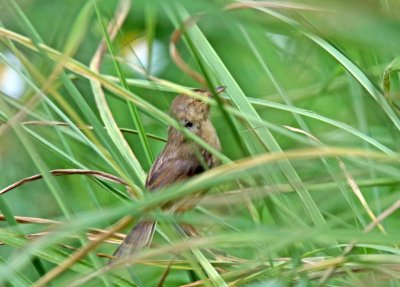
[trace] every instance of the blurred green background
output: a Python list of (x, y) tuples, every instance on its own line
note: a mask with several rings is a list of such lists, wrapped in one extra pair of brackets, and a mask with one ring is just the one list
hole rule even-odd
[[(202, 1), (76, 1), (3, 0), (0, 7), (0, 189), (33, 175), (42, 174), (44, 178), (22, 185), (0, 196), (0, 209), (5, 218), (0, 224), (0, 285), (11, 286), (47, 286), (46, 276), (59, 265), (65, 269), (49, 281), (56, 286), (400, 286), (399, 163), (398, 146), (400, 131), (398, 100), (399, 91), (400, 4), (396, 1)], [(209, 79), (208, 86), (228, 86), (220, 101), (213, 101), (212, 120), (222, 143), (223, 169), (192, 183), (167, 190), (162, 200), (174, 199), (207, 187), (212, 187), (200, 206), (184, 215), (174, 216), (158, 209), (158, 194), (148, 195), (143, 187), (145, 174), (164, 145), (171, 119), (167, 115), (170, 103), (178, 93), (201, 85), (176, 65), (170, 55), (171, 36), (190, 16), (201, 15), (195, 24), (186, 29), (176, 46), (186, 64)], [(107, 228), (129, 213), (136, 222), (141, 216), (157, 217), (160, 221), (154, 244), (136, 260), (148, 260), (137, 265), (110, 271), (104, 269), (106, 261), (96, 253), (112, 254), (117, 245), (104, 243), (68, 267), (65, 262), (74, 249), (90, 244), (86, 234), (89, 228)], [(101, 41), (105, 36), (104, 28), (114, 19), (121, 2), (127, 15), (115, 38), (106, 45), (100, 71), (106, 102), (98, 102), (101, 96), (92, 81), (99, 81), (96, 73), (90, 74), (89, 66)], [(53, 176), (48, 172), (55, 169), (94, 170), (114, 175), (126, 181), (132, 189), (145, 194), (144, 199), (130, 194), (125, 187), (101, 178), (79, 175)], [(174, 223), (184, 221), (197, 226), (203, 243), (184, 238)], [(14, 215), (66, 222), (60, 225), (14, 222)], [(117, 135), (106, 115), (108, 109), (116, 126), (131, 130)], [(183, 252), (174, 255), (164, 247), (171, 244)], [(142, 128), (147, 142), (136, 133)], [(65, 57), (53, 56), (52, 48)], [(117, 85), (121, 90), (110, 90), (110, 85)], [(83, 282), (88, 273), (95, 277)], [(128, 232), (132, 223), (120, 232)], [(129, 146), (119, 144), (125, 139)], [(32, 238), (26, 241), (22, 234)]]

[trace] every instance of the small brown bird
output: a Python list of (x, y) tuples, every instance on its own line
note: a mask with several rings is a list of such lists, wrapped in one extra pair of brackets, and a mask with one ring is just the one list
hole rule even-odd
[[(148, 190), (152, 191), (186, 179), (202, 172), (206, 169), (214, 167), (218, 164), (218, 160), (210, 153), (197, 144), (185, 137), (185, 135), (171, 125), (168, 129), (168, 137), (167, 144), (157, 158), (148, 175), (145, 185)], [(209, 105), (202, 101), (184, 94), (181, 94), (174, 99), (170, 109), (171, 116), (173, 117), (183, 126), (203, 140), (215, 149), (220, 151), (220, 142), (209, 117), (210, 111)], [(155, 221), (141, 221), (136, 225), (126, 237), (114, 254), (115, 257), (128, 257), (151, 243), (156, 223)], [(172, 212), (182, 212), (192, 207), (193, 204), (189, 205), (183, 199), (163, 207)], [(208, 90), (202, 89), (196, 89), (194, 91), (208, 97), (213, 94)], [(226, 87), (218, 87), (215, 92), (218, 94), (224, 91)]]

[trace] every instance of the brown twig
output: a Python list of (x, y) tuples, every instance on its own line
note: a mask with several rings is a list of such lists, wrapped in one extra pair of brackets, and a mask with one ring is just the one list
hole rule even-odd
[(167, 266), (166, 267), (166, 268), (161, 276), (161, 277), (157, 285), (157, 287), (161, 287), (164, 286), (165, 281), (169, 273), (170, 273), (171, 267), (174, 262), (176, 256), (174, 256), (169, 262)]
[[(54, 176), (75, 175), (88, 175), (93, 176), (100, 179), (104, 179), (110, 181), (123, 185), (129, 188), (129, 186), (127, 182), (121, 178), (101, 171), (92, 170), (72, 169), (56, 169), (48, 172)], [(37, 180), (43, 178), (43, 175), (39, 174), (22, 179), (16, 182), (1, 190), (0, 195), (8, 192), (13, 189), (29, 182)]]
[[(188, 30), (206, 15), (208, 15), (203, 13), (191, 16), (184, 20), (180, 28), (176, 29), (173, 33), (171, 37), (169, 48), (170, 48), (170, 55), (172, 59), (175, 63), (182, 71), (205, 87), (207, 86), (207, 82), (203, 76), (191, 68), (182, 58), (176, 46), (181, 37), (184, 32)], [(287, 9), (320, 12), (332, 12), (331, 10), (316, 8), (312, 6), (302, 4), (287, 2), (275, 2), (267, 1), (269, 2), (255, 1), (248, 1), (246, 2), (237, 2), (229, 4), (225, 6), (220, 11), (225, 12), (242, 9), (269, 8)]]
[[(25, 121), (20, 124), (26, 125), (43, 126), (55, 126), (72, 127), (69, 123), (57, 121)], [(120, 128), (118, 129), (122, 132), (134, 134), (138, 134), (138, 131), (136, 130), (125, 128)], [(80, 125), (76, 125), (77, 128), (82, 130), (87, 129), (94, 130), (93, 126), (89, 125), (81, 124)], [(166, 139), (152, 134), (146, 134), (147, 137), (157, 140), (161, 141), (166, 142)]]
[[(14, 216), (14, 218), (18, 223), (25, 224), (62, 224), (63, 222), (47, 219), (34, 217), (18, 216)], [(108, 232), (106, 230), (95, 228), (91, 228), (87, 234), (88, 239), (92, 241), (93, 240), (97, 240), (97, 238), (106, 232)], [(40, 232), (42, 233), (38, 233), (26, 235), (28, 238), (42, 236), (47, 235), (51, 232)], [(117, 241), (122, 241), (125, 237), (127, 235), (120, 233), (114, 233), (113, 236), (119, 240)], [(5, 215), (1, 214), (0, 215), (0, 221), (5, 221), (6, 219)], [(120, 244), (120, 242), (115, 242), (118, 240), (111, 240), (107, 241), (107, 242), (115, 244)]]
[(201, 84), (201, 86), (206, 87), (207, 83), (204, 77), (200, 74), (194, 70), (190, 68), (190, 67), (182, 58), (176, 47), (177, 42), (179, 41), (183, 32), (187, 30), (199, 20), (205, 14), (198, 15), (192, 16), (188, 18), (182, 23), (182, 27), (174, 31), (171, 37), (169, 48), (170, 48), (170, 55), (173, 60), (178, 67), (185, 73)]
[[(62, 222), (47, 219), (32, 217), (18, 216), (14, 216), (14, 218), (18, 223), (27, 224), (31, 223), (42, 224), (58, 224)], [(0, 221), (5, 221), (6, 219), (5, 215), (4, 214), (0, 214)]]

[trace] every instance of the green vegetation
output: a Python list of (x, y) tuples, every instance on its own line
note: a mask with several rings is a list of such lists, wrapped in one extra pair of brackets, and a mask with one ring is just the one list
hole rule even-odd
[[(303, 1), (299, 2), (261, 1), (223, 1), (97, 0), (83, 1), (3, 0), (0, 11), (0, 231), (0, 286), (329, 286), (400, 286), (400, 172), (398, 144), (400, 138), (399, 91), (400, 4), (395, 1)], [(187, 131), (182, 132), (221, 159), (222, 165), (184, 182), (150, 194), (144, 188), (146, 173), (165, 143), (168, 125), (179, 126), (168, 114), (169, 105), (176, 94), (184, 92), (197, 97), (189, 88), (212, 87), (227, 85), (227, 92), (210, 100), (212, 118), (224, 149), (219, 153)], [(157, 218), (157, 230), (151, 246), (111, 269), (107, 267), (108, 258), (121, 242), (122, 236), (142, 217)], [(178, 216), (159, 209), (163, 204), (205, 189), (210, 190), (195, 209)], [(199, 236), (187, 237), (180, 227), (188, 223), (196, 227)]]

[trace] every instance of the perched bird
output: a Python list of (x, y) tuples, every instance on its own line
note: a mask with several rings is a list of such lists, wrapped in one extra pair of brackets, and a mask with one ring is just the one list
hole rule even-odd
[[(155, 161), (148, 175), (145, 185), (148, 190), (153, 191), (181, 181), (191, 177), (217, 165), (218, 161), (213, 155), (200, 146), (189, 139), (176, 128), (170, 126), (168, 129), (168, 139), (166, 145)], [(170, 109), (170, 114), (174, 118), (183, 126), (203, 140), (215, 149), (220, 151), (220, 142), (213, 125), (210, 120), (210, 106), (203, 101), (184, 94), (180, 94), (174, 100)], [(126, 237), (123, 242), (115, 252), (114, 257), (119, 258), (131, 255), (151, 243), (152, 237), (155, 229), (156, 221), (152, 220), (148, 220), (139, 222)], [(172, 212), (179, 213), (193, 207), (193, 199), (189, 205), (187, 200), (183, 199), (163, 207)], [(204, 89), (195, 89), (194, 91), (208, 97), (212, 96), (211, 91)], [(224, 91), (226, 87), (218, 87), (215, 92), (218, 94)]]

